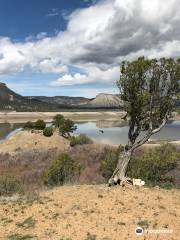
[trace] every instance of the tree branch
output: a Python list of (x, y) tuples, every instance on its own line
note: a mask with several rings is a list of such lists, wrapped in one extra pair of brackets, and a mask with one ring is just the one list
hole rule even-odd
[(147, 142), (150, 137), (154, 134), (158, 132), (163, 128), (167, 121), (167, 114), (163, 120), (162, 124), (157, 128), (153, 130), (150, 129), (146, 135), (139, 141), (135, 144), (134, 144), (130, 150), (133, 151), (137, 148), (144, 144), (146, 142)]

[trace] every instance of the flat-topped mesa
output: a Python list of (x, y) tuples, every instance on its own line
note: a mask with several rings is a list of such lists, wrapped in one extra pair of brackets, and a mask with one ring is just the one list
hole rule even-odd
[(113, 94), (112, 94), (101, 93), (97, 95), (96, 98), (95, 98), (88, 104), (95, 107), (98, 107), (111, 108), (115, 107), (117, 108), (123, 106), (123, 102), (120, 98), (120, 96)]

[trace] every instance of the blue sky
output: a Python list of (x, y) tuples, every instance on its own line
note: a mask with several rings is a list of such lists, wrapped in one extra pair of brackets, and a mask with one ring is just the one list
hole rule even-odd
[(116, 81), (119, 79), (119, 67), (122, 60), (131, 60), (143, 55), (150, 57), (175, 57), (180, 55), (180, 32), (179, 28), (180, 20), (180, 9), (179, 0), (140, 0), (136, 2), (133, 0), (33, 0), (29, 1), (21, 0), (0, 0), (0, 81), (4, 82), (15, 91), (23, 95), (44, 95), (51, 96), (58, 95), (81, 96), (93, 97), (100, 92), (113, 93), (117, 93)]
[(52, 36), (55, 35), (56, 31), (65, 30), (66, 26), (66, 21), (62, 15), (71, 13), (74, 9), (87, 7), (89, 4), (88, 2), (79, 0), (32, 0), (28, 1), (24, 0), (0, 0), (0, 36), (6, 36), (10, 37), (15, 40), (23, 40), (30, 35), (37, 35), (41, 32), (46, 32), (47, 34)]

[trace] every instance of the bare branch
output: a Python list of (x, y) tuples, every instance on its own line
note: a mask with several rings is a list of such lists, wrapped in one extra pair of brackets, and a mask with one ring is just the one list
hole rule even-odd
[(153, 130), (151, 135), (152, 135), (158, 132), (163, 128), (166, 123), (168, 119), (166, 115), (165, 119), (163, 119), (163, 121), (161, 125), (157, 128)]
[(147, 142), (150, 137), (154, 134), (158, 132), (163, 128), (167, 121), (167, 116), (166, 116), (161, 125), (157, 128), (153, 130), (150, 129), (144, 137), (135, 144), (132, 146), (131, 151), (133, 151), (137, 148), (144, 144), (146, 142)]

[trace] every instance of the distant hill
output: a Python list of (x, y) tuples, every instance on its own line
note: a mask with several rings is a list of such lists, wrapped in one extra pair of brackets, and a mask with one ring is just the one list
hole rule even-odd
[(92, 99), (87, 98), (83, 97), (79, 97), (57, 96), (53, 97), (39, 96), (31, 96), (25, 97), (18, 94), (8, 88), (6, 84), (0, 82), (0, 110), (13, 111), (13, 110), (18, 111), (61, 111), (64, 109), (79, 109), (83, 110), (92, 109), (116, 109), (123, 106), (123, 104), (118, 95), (108, 94), (101, 93)]
[(30, 97), (28, 98), (35, 99), (40, 100), (40, 101), (49, 103), (53, 104), (66, 105), (72, 106), (83, 105), (88, 104), (90, 101), (90, 99), (82, 97), (76, 97), (60, 96), (51, 97), (41, 96), (36, 96), (34, 97)]
[(18, 111), (49, 111), (49, 110), (53, 111), (58, 110), (58, 105), (56, 104), (48, 104), (38, 100), (39, 99), (30, 99), (26, 97), (24, 97), (16, 93), (7, 87), (7, 85), (3, 83), (0, 83), (0, 110), (13, 111), (13, 110)]
[(108, 94), (100, 93), (102, 94), (98, 94), (93, 100), (91, 100), (88, 104), (89, 107), (98, 108), (118, 108), (123, 106), (123, 102), (122, 101), (118, 95)]
[(67, 107), (67, 106), (72, 107), (88, 109), (107, 108), (118, 108), (123, 106), (123, 104), (118, 95), (108, 94), (100, 93), (102, 94), (98, 94), (95, 98), (91, 99), (86, 98), (82, 97), (71, 97), (63, 96), (47, 97), (39, 96), (35, 97), (31, 97), (29, 98), (36, 99), (37, 99), (41, 101), (53, 104), (58, 104), (62, 106)]
[(7, 87), (5, 83), (1, 83), (0, 81), (0, 101), (15, 102), (20, 102), (24, 100), (25, 100), (25, 98), (18, 94), (13, 91)]

